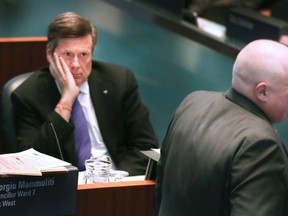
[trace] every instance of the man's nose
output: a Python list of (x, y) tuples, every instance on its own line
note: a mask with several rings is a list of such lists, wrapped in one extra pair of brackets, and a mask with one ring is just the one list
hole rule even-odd
[(80, 66), (79, 61), (79, 59), (77, 55), (75, 55), (72, 60), (71, 66), (75, 68), (78, 68)]

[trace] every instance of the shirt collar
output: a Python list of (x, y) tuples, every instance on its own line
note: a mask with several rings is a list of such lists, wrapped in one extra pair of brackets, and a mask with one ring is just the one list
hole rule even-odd
[(252, 101), (248, 98), (241, 94), (233, 88), (231, 88), (225, 92), (225, 97), (231, 101), (243, 107), (251, 112), (255, 114), (261, 118), (271, 123), (271, 122), (264, 112)]
[(88, 81), (85, 81), (80, 87), (80, 92), (85, 94), (89, 94), (89, 88)]

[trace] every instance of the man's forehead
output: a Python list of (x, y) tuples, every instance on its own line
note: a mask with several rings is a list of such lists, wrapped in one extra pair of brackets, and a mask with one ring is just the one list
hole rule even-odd
[(90, 42), (89, 39), (77, 38), (62, 38), (58, 40), (58, 44), (57, 48), (62, 50), (69, 51), (83, 50), (84, 51), (91, 51), (92, 45), (92, 39)]

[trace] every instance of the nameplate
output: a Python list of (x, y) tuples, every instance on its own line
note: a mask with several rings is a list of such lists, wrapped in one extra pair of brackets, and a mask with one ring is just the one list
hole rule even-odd
[(250, 42), (257, 39), (269, 39), (273, 40), (278, 41), (281, 35), (288, 34), (288, 22), (283, 21), (275, 18), (265, 16), (256, 11), (251, 10), (247, 9), (231, 9), (229, 12), (226, 27), (226, 36), (235, 39), (245, 42)]
[(41, 176), (0, 176), (0, 215), (35, 216), (50, 216), (61, 215), (66, 216), (71, 215), (75, 215), (76, 211), (76, 204), (78, 180), (78, 170), (71, 166), (67, 172), (49, 172), (45, 173)]

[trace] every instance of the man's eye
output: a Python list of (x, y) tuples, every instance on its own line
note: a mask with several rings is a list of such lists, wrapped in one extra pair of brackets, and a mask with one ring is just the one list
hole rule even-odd
[(64, 56), (68, 57), (72, 56), (70, 55), (72, 54), (67, 52), (63, 54)]

